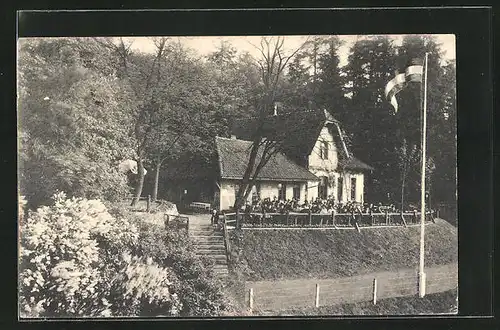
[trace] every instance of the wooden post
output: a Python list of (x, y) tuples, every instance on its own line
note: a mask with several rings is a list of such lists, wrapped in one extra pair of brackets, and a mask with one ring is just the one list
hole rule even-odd
[(376, 305), (377, 299), (377, 280), (378, 279), (374, 278), (373, 283), (373, 304)]
[(295, 226), (297, 226), (297, 216), (295, 216), (294, 219)]
[(385, 215), (386, 225), (389, 225), (389, 221), (388, 210), (385, 210)]
[(320, 216), (320, 226), (323, 226), (323, 216)]
[(319, 306), (319, 284), (316, 284), (315, 299), (315, 307), (318, 308)]
[(418, 222), (417, 219), (417, 211), (414, 210), (413, 212), (414, 214), (414, 222), (417, 223)]
[(249, 307), (250, 311), (254, 311), (253, 310), (254, 297), (253, 288), (250, 288), (249, 291)]
[(312, 212), (313, 211), (309, 210), (309, 226), (313, 225), (312, 224)]
[(151, 197), (149, 194), (147, 197), (147, 207), (146, 212), (150, 213), (148, 212), (150, 212), (151, 201)]
[(371, 221), (371, 225), (374, 226), (374, 217), (372, 213), (372, 209), (370, 207), (369, 209), (369, 213)]
[(333, 209), (332, 212), (332, 225), (335, 226), (336, 226), (335, 223), (335, 209)]

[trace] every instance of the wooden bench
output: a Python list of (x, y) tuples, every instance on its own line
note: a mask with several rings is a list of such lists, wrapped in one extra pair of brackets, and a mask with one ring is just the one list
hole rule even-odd
[(210, 203), (200, 202), (193, 202), (188, 205), (192, 208), (203, 209), (209, 211), (211, 210), (211, 205)]

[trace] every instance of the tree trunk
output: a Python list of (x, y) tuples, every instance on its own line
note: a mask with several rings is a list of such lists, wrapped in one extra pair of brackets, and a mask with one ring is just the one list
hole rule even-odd
[(155, 172), (154, 182), (152, 196), (152, 200), (154, 203), (157, 199), (158, 189), (159, 181), (159, 177), (161, 165), (161, 162), (158, 161), (156, 165)]
[(139, 157), (138, 162), (138, 174), (139, 178), (137, 184), (136, 189), (133, 200), (132, 201), (131, 206), (135, 206), (137, 204), (142, 193), (143, 186), (144, 182), (144, 176), (145, 178), (144, 172), (144, 168), (143, 161), (141, 157)]
[(403, 212), (404, 210), (404, 199), (405, 183), (405, 175), (403, 175), (401, 187), (401, 210), (399, 211)]
[(252, 148), (250, 154), (249, 161), (241, 183), (240, 183), (238, 192), (235, 198), (235, 203), (233, 208), (238, 209), (243, 205), (244, 198), (247, 192), (249, 186), (250, 180), (255, 164), (258, 152), (260, 141), (260, 139), (256, 139), (253, 143)]

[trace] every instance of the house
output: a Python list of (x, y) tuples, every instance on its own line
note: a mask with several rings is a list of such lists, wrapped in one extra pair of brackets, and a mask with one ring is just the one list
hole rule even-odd
[[(285, 155), (281, 153), (273, 155), (259, 173), (256, 180), (257, 184), (252, 187), (252, 192), (248, 198), (249, 203), (254, 198), (260, 198), (260, 199), (276, 197), (283, 200), (287, 199), (296, 198), (301, 201), (305, 201), (307, 195), (306, 190), (309, 183), (320, 181), (317, 177), (305, 168), (297, 164)], [(231, 138), (216, 137), (216, 143), (220, 172), (220, 177), (216, 184), (215, 201), (216, 207), (222, 210), (228, 209), (234, 205), (236, 194), (246, 169), (249, 157), (249, 152), (253, 142)], [(257, 163), (261, 160), (262, 152), (258, 152)]]
[[(364, 175), (374, 169), (353, 156), (348, 150), (340, 123), (325, 111), (303, 111), (269, 116), (260, 128), (265, 138), (280, 142), (280, 152), (273, 156), (257, 176), (257, 183), (252, 189), (252, 193), (248, 198), (250, 202), (254, 197), (286, 199), (296, 198), (302, 202), (319, 198), (332, 198), (338, 202), (356, 201), (364, 203)], [(216, 137), (216, 144), (219, 167), (219, 175), (217, 179), (214, 200), (215, 206), (220, 209), (227, 209), (233, 206), (239, 182), (243, 177), (248, 162), (252, 135), (259, 123), (252, 118), (233, 122), (232, 138)], [(258, 161), (262, 152), (260, 151), (256, 161)]]

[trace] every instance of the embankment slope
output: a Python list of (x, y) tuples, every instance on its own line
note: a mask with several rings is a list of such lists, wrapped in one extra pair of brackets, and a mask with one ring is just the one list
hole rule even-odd
[[(366, 274), (381, 271), (391, 271), (406, 268), (418, 268), (419, 258), (420, 226), (409, 226), (411, 227), (362, 228), (360, 232), (353, 230), (336, 230), (332, 229), (322, 230), (245, 230), (238, 232), (232, 232), (232, 246), (236, 248), (238, 256), (237, 268), (240, 274), (248, 281), (309, 278), (332, 278)], [(436, 223), (426, 224), (425, 239), (425, 262), (427, 267), (458, 262), (458, 245), (457, 228), (442, 219), (436, 219)]]

